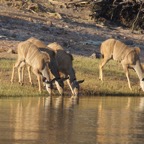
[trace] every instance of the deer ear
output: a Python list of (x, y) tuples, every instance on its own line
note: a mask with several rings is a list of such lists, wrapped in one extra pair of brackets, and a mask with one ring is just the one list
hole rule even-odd
[(83, 80), (79, 80), (78, 83), (83, 83), (85, 81)]
[(139, 47), (135, 47), (135, 50), (138, 55), (140, 52), (140, 48)]

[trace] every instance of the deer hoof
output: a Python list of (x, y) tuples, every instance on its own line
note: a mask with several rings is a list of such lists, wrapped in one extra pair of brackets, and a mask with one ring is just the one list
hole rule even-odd
[(101, 77), (99, 77), (99, 80), (102, 81)]

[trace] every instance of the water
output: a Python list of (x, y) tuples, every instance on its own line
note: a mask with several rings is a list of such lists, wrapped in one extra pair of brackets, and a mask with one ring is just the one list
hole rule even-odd
[(74, 100), (68, 97), (51, 97), (33, 97), (29, 98), (28, 97), (24, 98), (0, 98), (0, 144), (143, 144), (144, 140), (144, 98), (140, 97), (81, 97), (76, 100)]

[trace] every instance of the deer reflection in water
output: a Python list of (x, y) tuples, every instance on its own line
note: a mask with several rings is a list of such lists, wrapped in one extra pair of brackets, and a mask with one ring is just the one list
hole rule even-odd
[(51, 96), (47, 97), (44, 99), (44, 105), (45, 109), (52, 108), (56, 109), (63, 108), (63, 107), (67, 109), (71, 108), (72, 107), (77, 104), (79, 104), (79, 97), (77, 97), (73, 99), (73, 97), (66, 98), (62, 96), (56, 97), (58, 98), (54, 98)]
[[(70, 130), (69, 129), (73, 130), (73, 122), (74, 114), (71, 108), (78, 104), (78, 99), (65, 98), (65, 97), (60, 96), (58, 97), (51, 97), (31, 98), (27, 98), (27, 100), (26, 101), (20, 100), (19, 101), (16, 105), (12, 105), (12, 111), (10, 112), (11, 118), (15, 120), (13, 127), (14, 130), (13, 135), (13, 139), (18, 140), (34, 140), (32, 139), (38, 140), (43, 138), (43, 133), (39, 132), (45, 127), (44, 129), (47, 135), (53, 133), (49, 139), (49, 141), (53, 143), (56, 138), (55, 136), (59, 134), (59, 129), (63, 129), (68, 132)], [(69, 138), (70, 137), (66, 138), (69, 139)], [(66, 132), (65, 135), (67, 134)]]
[(106, 98), (101, 98), (99, 102), (98, 108), (97, 121), (98, 126), (96, 128), (97, 133), (98, 133), (97, 137), (97, 141), (100, 143), (117, 143), (118, 141), (121, 143), (129, 142), (130, 143), (136, 143), (137, 139), (136, 139), (138, 135), (144, 135), (141, 133), (143, 133), (142, 129), (143, 121), (144, 102), (144, 98), (140, 97), (108, 97)]
[(130, 143), (132, 144), (137, 143), (137, 136), (142, 136), (144, 131), (143, 122), (144, 112), (143, 105), (144, 99), (141, 97), (84, 97), (77, 100), (66, 97), (59, 97), (53, 96), (55, 97), (25, 98), (12, 99), (10, 100), (6, 99), (5, 102), (2, 98), (0, 101), (0, 130), (4, 132), (0, 136), (0, 141), (8, 140), (14, 143), (18, 142), (27, 144), (30, 143), (88, 143), (117, 143), (118, 141), (121, 143)]

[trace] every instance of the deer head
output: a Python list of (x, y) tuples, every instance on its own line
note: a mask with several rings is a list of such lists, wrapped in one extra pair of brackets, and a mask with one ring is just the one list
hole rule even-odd
[(44, 77), (43, 76), (43, 81), (46, 85), (46, 89), (50, 94), (53, 88), (53, 83), (56, 82), (60, 85), (59, 86), (58, 90), (61, 95), (65, 94), (64, 93), (63, 91), (64, 87), (64, 81), (68, 79), (68, 77), (64, 78), (55, 78), (50, 81), (48, 80)]
[(52, 94), (53, 84), (53, 82), (56, 80), (54, 79), (50, 81), (46, 79), (48, 78), (44, 77), (43, 76), (42, 80), (45, 84), (46, 89), (50, 95)]

